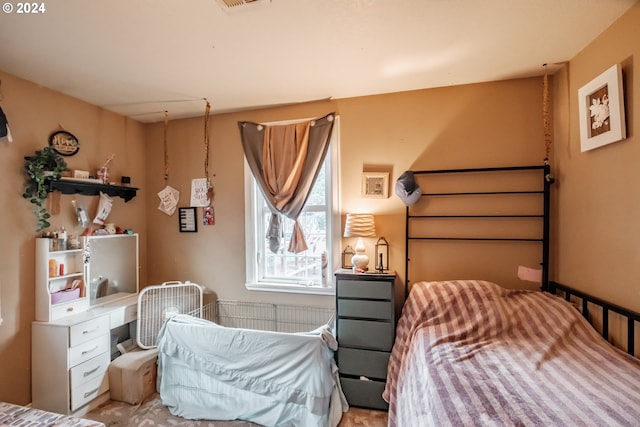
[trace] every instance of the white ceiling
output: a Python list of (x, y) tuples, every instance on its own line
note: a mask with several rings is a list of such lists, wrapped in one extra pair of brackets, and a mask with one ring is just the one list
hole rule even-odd
[(262, 0), (247, 6), (224, 10), (219, 0), (40, 0), (46, 11), (36, 14), (18, 14), (14, 0), (6, 0), (3, 7), (14, 6), (13, 13), (0, 12), (0, 70), (144, 122), (162, 121), (165, 109), (171, 118), (203, 115), (206, 97), (215, 113), (329, 98), (340, 98), (540, 75), (544, 73), (543, 63), (556, 64), (570, 60), (638, 0)]

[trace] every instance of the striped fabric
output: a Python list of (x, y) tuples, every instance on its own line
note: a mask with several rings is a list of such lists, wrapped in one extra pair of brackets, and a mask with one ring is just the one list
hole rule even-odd
[(389, 363), (387, 382), (383, 396), (389, 403), (389, 426), (640, 426), (640, 361), (614, 348), (595, 331), (573, 306), (562, 299), (543, 292), (504, 289), (492, 283), (480, 281), (450, 281), (446, 282), (422, 282), (414, 285), (398, 322), (396, 339)]

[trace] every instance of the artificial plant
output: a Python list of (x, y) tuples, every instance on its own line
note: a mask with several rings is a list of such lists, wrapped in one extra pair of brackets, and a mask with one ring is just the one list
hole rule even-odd
[(47, 146), (43, 148), (35, 151), (34, 155), (25, 157), (24, 170), (26, 179), (23, 197), (35, 205), (35, 212), (37, 220), (37, 233), (51, 226), (49, 221), (50, 215), (45, 206), (46, 200), (49, 190), (48, 180), (56, 180), (60, 178), (63, 171), (69, 170), (63, 157), (51, 146)]

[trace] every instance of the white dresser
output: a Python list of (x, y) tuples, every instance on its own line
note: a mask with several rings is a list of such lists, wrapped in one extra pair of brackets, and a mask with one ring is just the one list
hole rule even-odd
[[(88, 313), (68, 317), (52, 322), (32, 322), (32, 406), (39, 409), (66, 414), (72, 413), (93, 401), (96, 406), (109, 397), (107, 392), (109, 388), (107, 371), (110, 361), (110, 317), (108, 313), (96, 316)], [(105, 393), (105, 399), (94, 400)]]
[(82, 415), (109, 399), (108, 367), (111, 361), (111, 329), (136, 321), (137, 313), (137, 295), (110, 304), (50, 322), (36, 321), (32, 323), (32, 406), (38, 409), (65, 414)]

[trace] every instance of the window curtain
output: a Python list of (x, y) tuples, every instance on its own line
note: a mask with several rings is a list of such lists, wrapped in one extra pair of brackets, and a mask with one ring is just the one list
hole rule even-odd
[(331, 113), (321, 118), (284, 125), (269, 126), (250, 122), (239, 122), (242, 144), (246, 160), (263, 194), (272, 213), (269, 224), (266, 237), (269, 241), (269, 247), (272, 252), (277, 252), (282, 238), (282, 225), (280, 219), (280, 214), (295, 221), (293, 233), (288, 248), (289, 252), (299, 253), (307, 250), (307, 244), (298, 218), (306, 202), (326, 156), (333, 127), (335, 113)]

